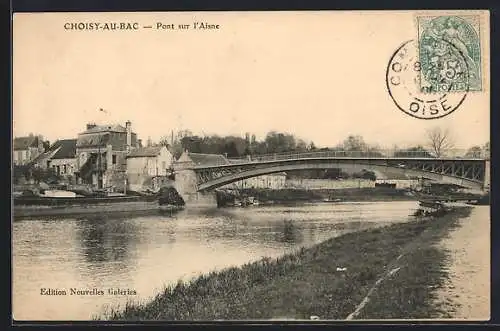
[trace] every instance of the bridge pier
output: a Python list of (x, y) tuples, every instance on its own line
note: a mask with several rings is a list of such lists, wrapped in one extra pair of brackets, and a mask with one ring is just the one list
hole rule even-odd
[(208, 207), (212, 207), (217, 206), (216, 197), (215, 192), (197, 192), (197, 177), (195, 171), (191, 169), (184, 168), (180, 168), (175, 170), (175, 177), (174, 186), (179, 194), (181, 195), (185, 202), (187, 207), (193, 206)]
[(486, 160), (485, 163), (485, 169), (484, 184), (483, 191), (489, 193), (490, 191), (490, 186), (491, 182), (490, 175), (490, 160)]

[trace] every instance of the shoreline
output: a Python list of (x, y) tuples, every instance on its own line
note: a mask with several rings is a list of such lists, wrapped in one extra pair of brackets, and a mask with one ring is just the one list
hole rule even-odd
[(431, 217), (343, 235), (275, 259), (267, 258), (238, 267), (232, 267), (202, 275), (186, 283), (180, 281), (175, 285), (167, 286), (164, 291), (146, 303), (128, 303), (123, 309), (111, 308), (95, 319), (116, 320), (233, 320), (258, 319), (265, 320), (310, 320), (312, 316), (322, 319), (344, 320), (349, 319), (428, 319), (439, 318), (440, 305), (433, 300), (435, 289), (443, 286), (446, 275), (445, 267), (446, 255), (436, 245), (461, 219), (469, 215), (472, 207), (463, 207), (452, 210), (448, 215), (437, 218)]
[(88, 205), (82, 205), (60, 206), (56, 207), (52, 206), (18, 206), (14, 205), (12, 209), (12, 217), (14, 221), (34, 219), (41, 217), (74, 217), (100, 215), (144, 215), (177, 212), (185, 208), (182, 206), (172, 206), (162, 207), (156, 202), (121, 202), (119, 203), (115, 203)]
[(437, 291), (436, 302), (443, 304), (448, 312), (443, 316), (449, 315), (458, 320), (472, 319), (477, 320), (489, 320), (491, 316), (490, 307), (491, 298), (490, 269), (490, 257), (491, 253), (490, 232), (491, 225), (490, 218), (490, 208), (476, 208), (472, 210), (471, 217), (466, 223), (463, 219), (459, 221), (459, 226), (455, 227), (437, 246), (446, 252), (446, 267), (451, 277), (445, 281), (444, 286)]
[[(19, 205), (13, 203), (12, 214), (14, 220), (21, 220), (39, 217), (61, 217), (66, 216), (73, 217), (100, 214), (122, 214), (131, 213), (135, 215), (140, 214), (151, 214), (157, 212), (176, 212), (185, 209), (191, 209), (210, 208), (217, 207), (216, 204), (189, 204), (185, 206), (169, 206), (161, 209), (157, 201), (130, 201), (128, 202), (98, 203), (94, 204), (79, 204), (55, 206)], [(308, 200), (301, 199), (295, 200), (290, 199), (288, 200), (272, 201), (274, 200), (263, 201), (257, 206), (248, 206), (246, 207), (254, 208), (272, 206), (300, 205), (307, 204), (331, 204), (349, 202), (380, 202), (403, 201), (416, 201), (415, 197), (405, 196), (399, 196), (393, 197), (364, 195), (366, 196), (351, 196), (339, 197), (340, 201)], [(224, 206), (223, 208), (235, 208), (232, 206)]]

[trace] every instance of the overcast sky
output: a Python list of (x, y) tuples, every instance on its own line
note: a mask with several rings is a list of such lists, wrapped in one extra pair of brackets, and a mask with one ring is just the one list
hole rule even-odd
[[(245, 132), (255, 133), (259, 139), (271, 130), (286, 131), (322, 146), (333, 146), (350, 134), (361, 134), (366, 141), (388, 147), (425, 142), (425, 130), (438, 125), (452, 130), (457, 147), (467, 147), (489, 141), (489, 77), (484, 92), (469, 93), (463, 105), (451, 115), (435, 120), (422, 120), (410, 117), (396, 108), (386, 89), (385, 76), (387, 65), (392, 54), (402, 43), (416, 36), (414, 15), (410, 12), (307, 12), (233, 13), (169, 13), (17, 14), (14, 18), (14, 46), (13, 99), (14, 137), (36, 132), (51, 140), (76, 137), (77, 133), (83, 131), (87, 122), (123, 124), (130, 119), (134, 130), (144, 141), (149, 137), (156, 141), (173, 130), (188, 129), (197, 134), (233, 134), (244, 136)], [(111, 22), (136, 22), (154, 27), (137, 31), (73, 31), (64, 29), (64, 23), (93, 22)], [(219, 24), (221, 29), (214, 31), (186, 30), (156, 30), (156, 23), (191, 24), (195, 21)], [(489, 52), (488, 28), (482, 30), (482, 46)], [(489, 74), (489, 63), (483, 63), (484, 73)], [(99, 108), (105, 109), (108, 113), (98, 112)]]

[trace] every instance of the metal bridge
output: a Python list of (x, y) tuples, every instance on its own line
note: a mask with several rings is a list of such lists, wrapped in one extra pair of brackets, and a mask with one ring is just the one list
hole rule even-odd
[(465, 157), (465, 150), (448, 151), (446, 156), (434, 157), (427, 152), (413, 151), (405, 152), (389, 150), (379, 151), (325, 151), (301, 153), (290, 153), (249, 156), (243, 158), (229, 159), (227, 164), (210, 165), (196, 164), (189, 164), (181, 165), (181, 168), (195, 171), (198, 192), (209, 191), (228, 184), (248, 178), (267, 174), (297, 170), (326, 169), (344, 169), (353, 171), (369, 170), (383, 173), (388, 171), (412, 178), (425, 178), (434, 181), (453, 184), (472, 189), (484, 190), (488, 159), (476, 154), (471, 157)]

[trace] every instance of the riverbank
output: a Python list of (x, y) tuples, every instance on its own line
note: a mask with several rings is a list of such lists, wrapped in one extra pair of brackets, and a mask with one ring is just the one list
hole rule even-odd
[(435, 245), (458, 223), (458, 219), (469, 216), (471, 207), (456, 208), (444, 217), (423, 219), (348, 234), (328, 240), (315, 246), (275, 259), (265, 258), (260, 261), (203, 275), (187, 283), (180, 282), (174, 286), (170, 286), (148, 303), (142, 304), (128, 304), (122, 309), (111, 309), (98, 319), (123, 320), (196, 320), (247, 319), (310, 319), (312, 315), (322, 319), (423, 319), (439, 317), (440, 305), (434, 302), (434, 289), (443, 286), (446, 273), (444, 269), (446, 254)]
[(489, 206), (481, 206), (473, 209), (470, 218), (460, 220), (460, 226), (455, 229), (439, 243), (439, 247), (447, 253), (446, 266), (451, 276), (446, 281), (444, 287), (440, 288), (437, 294), (436, 302), (443, 304), (447, 307), (443, 316), (458, 319), (489, 320), (490, 316), (490, 229), (491, 223)]
[(221, 191), (217, 193), (218, 206), (232, 206), (235, 200), (244, 197), (252, 197), (258, 200), (260, 204), (270, 205), (271, 204), (285, 204), (307, 202), (369, 202), (392, 201), (410, 201), (417, 200), (417, 198), (408, 194), (407, 190), (382, 187), (375, 188), (356, 188), (334, 189), (316, 189), (312, 190), (302, 189), (245, 189), (229, 191)]
[(282, 189), (278, 190), (268, 189), (244, 189), (240, 191), (242, 195), (253, 196), (263, 202), (272, 201), (278, 202), (299, 201), (314, 201), (329, 200), (331, 201), (339, 199), (343, 201), (381, 201), (404, 200), (414, 200), (415, 198), (408, 195), (406, 190), (400, 189), (380, 187), (382, 188), (356, 188), (334, 189), (318, 189), (314, 190), (298, 189)]

